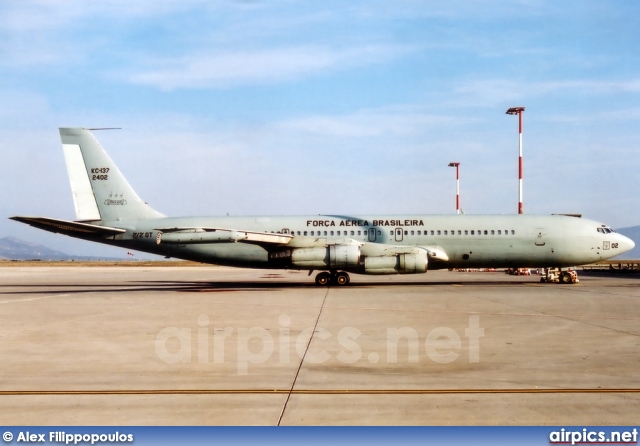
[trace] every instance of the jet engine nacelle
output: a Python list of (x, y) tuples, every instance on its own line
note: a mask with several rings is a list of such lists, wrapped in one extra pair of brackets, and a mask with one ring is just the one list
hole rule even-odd
[(300, 248), (291, 250), (291, 261), (294, 266), (305, 267), (337, 269), (354, 268), (358, 266), (360, 261), (360, 245), (330, 245), (325, 247), (311, 248)]
[(428, 251), (421, 251), (414, 253), (400, 253), (391, 255), (372, 257), (365, 257), (364, 262), (364, 270), (365, 274), (407, 274), (426, 273), (428, 266)]
[(350, 245), (330, 245), (321, 247), (301, 248), (290, 249), (282, 251), (277, 251), (270, 254), (270, 261), (282, 265), (283, 267), (292, 266), (308, 269), (353, 269), (358, 267), (360, 263), (360, 246), (356, 244)]
[(156, 239), (157, 244), (165, 243), (166, 244), (197, 244), (220, 243), (231, 243), (246, 239), (246, 234), (242, 232), (221, 230), (211, 231), (193, 230), (195, 231), (180, 231), (164, 233), (158, 232)]

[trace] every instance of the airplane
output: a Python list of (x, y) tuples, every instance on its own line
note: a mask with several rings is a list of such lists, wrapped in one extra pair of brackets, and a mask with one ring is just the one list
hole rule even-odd
[[(512, 215), (359, 215), (172, 217), (161, 214), (140, 198), (94, 136), (90, 128), (59, 128), (60, 135), (75, 207), (76, 219), (72, 221), (43, 217), (15, 216), (10, 219), (48, 231), (86, 240), (164, 256), (212, 264), (253, 268), (307, 270), (310, 275), (316, 270), (315, 283), (319, 285), (348, 285), (352, 274), (421, 274), (430, 269), (475, 268), (565, 268), (604, 260), (634, 249), (634, 242), (602, 223), (567, 214), (537, 215), (516, 214)], [(561, 282), (570, 283), (568, 273), (564, 281), (561, 275)]]

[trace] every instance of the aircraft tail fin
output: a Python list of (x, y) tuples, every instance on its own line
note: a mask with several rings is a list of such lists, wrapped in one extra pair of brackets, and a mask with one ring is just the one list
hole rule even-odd
[(68, 173), (72, 191), (77, 221), (109, 221), (132, 220), (165, 217), (152, 208), (139, 197), (91, 132), (87, 129), (81, 128), (59, 128)]

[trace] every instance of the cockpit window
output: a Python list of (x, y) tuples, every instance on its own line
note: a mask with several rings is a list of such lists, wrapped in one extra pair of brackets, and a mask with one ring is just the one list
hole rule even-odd
[(609, 227), (602, 225), (602, 227), (600, 227), (596, 230), (601, 233), (607, 234), (615, 232)]

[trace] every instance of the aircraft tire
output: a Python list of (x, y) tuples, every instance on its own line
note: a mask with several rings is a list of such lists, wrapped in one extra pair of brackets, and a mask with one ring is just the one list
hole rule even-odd
[(326, 286), (330, 283), (332, 278), (330, 273), (326, 272), (321, 272), (316, 276), (315, 281), (316, 285), (322, 286)]
[(350, 283), (350, 276), (345, 272), (340, 272), (335, 275), (335, 283), (342, 286), (347, 285)]

